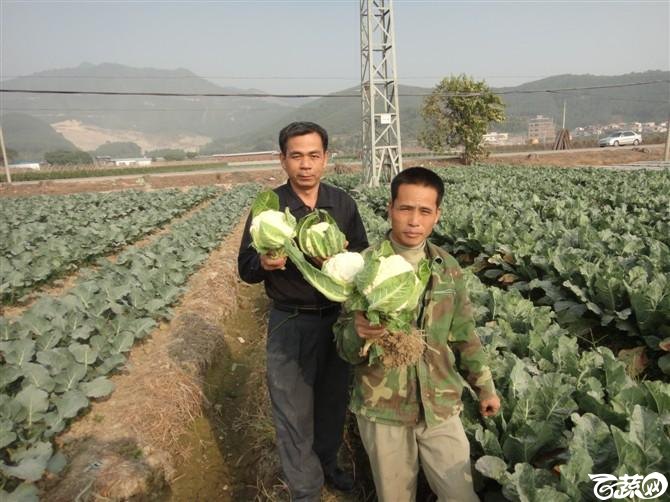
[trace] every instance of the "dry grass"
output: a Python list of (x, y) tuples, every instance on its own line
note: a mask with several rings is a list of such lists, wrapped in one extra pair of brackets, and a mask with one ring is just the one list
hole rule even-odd
[[(150, 400), (146, 401), (142, 408), (142, 420), (147, 422), (145, 433), (151, 443), (160, 445), (170, 451), (175, 451), (180, 437), (183, 432), (183, 428), (202, 414), (202, 407), (205, 400), (201, 387), (191, 376), (176, 366), (166, 375), (159, 379), (148, 382), (146, 386), (139, 384), (128, 391), (151, 396)], [(170, 403), (169, 407), (165, 407), (165, 403)]]

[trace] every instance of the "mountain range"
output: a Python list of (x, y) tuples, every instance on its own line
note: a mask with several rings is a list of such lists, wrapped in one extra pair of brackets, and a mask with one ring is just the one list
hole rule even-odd
[[(35, 157), (59, 144), (68, 149), (68, 139), (78, 147), (91, 150), (95, 142), (126, 141), (130, 137), (146, 138), (143, 149), (178, 147), (209, 153), (276, 149), (277, 130), (292, 120), (312, 120), (324, 126), (332, 136), (334, 148), (355, 151), (361, 140), (360, 97), (289, 98), (232, 96), (228, 97), (185, 97), (3, 93), (0, 111), (7, 146), (19, 152), (19, 158)], [(668, 109), (661, 104), (670, 102), (670, 71), (648, 71), (614, 76), (576, 75), (558, 75), (512, 87), (491, 89), (501, 93), (506, 106), (507, 122), (495, 126), (494, 130), (523, 133), (528, 118), (540, 114), (552, 117), (560, 124), (564, 99), (567, 107), (566, 127), (627, 121), (667, 121)], [(240, 94), (264, 94), (258, 90), (219, 86), (185, 69), (167, 70), (136, 68), (115, 64), (94, 65), (84, 62), (79, 67), (46, 71), (1, 82), (0, 87), (6, 89), (159, 93)], [(432, 89), (400, 85), (399, 90), (401, 132), (404, 145), (414, 145), (421, 126), (420, 108), (423, 99)], [(535, 92), (531, 91), (618, 85), (663, 80), (651, 85), (555, 92)], [(332, 95), (357, 95), (360, 88), (354, 87)]]

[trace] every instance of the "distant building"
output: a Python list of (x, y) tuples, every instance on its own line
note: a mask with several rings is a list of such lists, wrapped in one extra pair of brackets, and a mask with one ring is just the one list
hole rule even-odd
[(108, 165), (113, 164), (113, 159), (109, 156), (95, 156), (95, 161), (100, 165)]
[(509, 134), (507, 133), (492, 132), (490, 133), (484, 134), (482, 142), (485, 144), (497, 145), (501, 145), (506, 144), (509, 138)]
[(40, 163), (38, 162), (21, 162), (19, 163), (9, 164), (8, 168), (15, 169), (21, 169), (40, 170)]
[(531, 143), (540, 143), (553, 142), (556, 134), (554, 122), (553, 118), (541, 115), (537, 115), (535, 118), (529, 119), (528, 126), (528, 138)]
[(129, 158), (111, 159), (111, 161), (115, 166), (120, 167), (141, 167), (150, 166), (152, 162), (151, 158), (144, 157), (140, 158)]
[(550, 117), (546, 117), (543, 115), (537, 115), (536, 117), (528, 121), (528, 140), (532, 143), (541, 143), (552, 142), (556, 136), (556, 128), (554, 125), (554, 119)]

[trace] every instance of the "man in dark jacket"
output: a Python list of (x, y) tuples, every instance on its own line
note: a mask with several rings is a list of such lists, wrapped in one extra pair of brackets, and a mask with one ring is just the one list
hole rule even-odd
[[(337, 356), (332, 327), (340, 312), (340, 304), (331, 302), (304, 280), (297, 268), (289, 260), (259, 254), (251, 245), (250, 216), (245, 227), (238, 257), (238, 266), (241, 279), (248, 283), (264, 282), (266, 292), (273, 302), (269, 318), (267, 346), (267, 380), (272, 406), (279, 453), (286, 481), (295, 501), (318, 501), (324, 481), (335, 488), (345, 490), (353, 489), (353, 477), (337, 467), (337, 453), (341, 442), (348, 397), (349, 365)], [(281, 165), (288, 177), (287, 183), (275, 189), (279, 199), (281, 212), (287, 207), (295, 218), (299, 219), (317, 208), (328, 211), (347, 238), (349, 251), (362, 251), (368, 244), (363, 224), (353, 199), (342, 190), (321, 182), (327, 162), (328, 135), (324, 129), (312, 122), (294, 122), (285, 127), (279, 135)]]

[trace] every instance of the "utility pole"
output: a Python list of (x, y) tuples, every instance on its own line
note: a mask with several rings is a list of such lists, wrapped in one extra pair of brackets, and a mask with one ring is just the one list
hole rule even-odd
[(670, 115), (669, 113), (668, 119), (666, 123), (666, 141), (664, 155), (664, 161), (666, 161), (670, 160)]
[(562, 125), (562, 129), (565, 129), (566, 110), (566, 100), (564, 100), (563, 105), (563, 112)]
[(4, 163), (7, 182), (10, 184), (12, 183), (11, 177), (9, 169), (9, 160), (7, 156), (5, 146), (3, 133), (1, 123), (0, 126), (0, 146), (2, 155), (3, 163)]
[(361, 56), (361, 83), (363, 164), (365, 184), (369, 186), (379, 186), (380, 182), (388, 182), (402, 169), (402, 162), (397, 84), (393, 10), (391, 0), (360, 0)]

